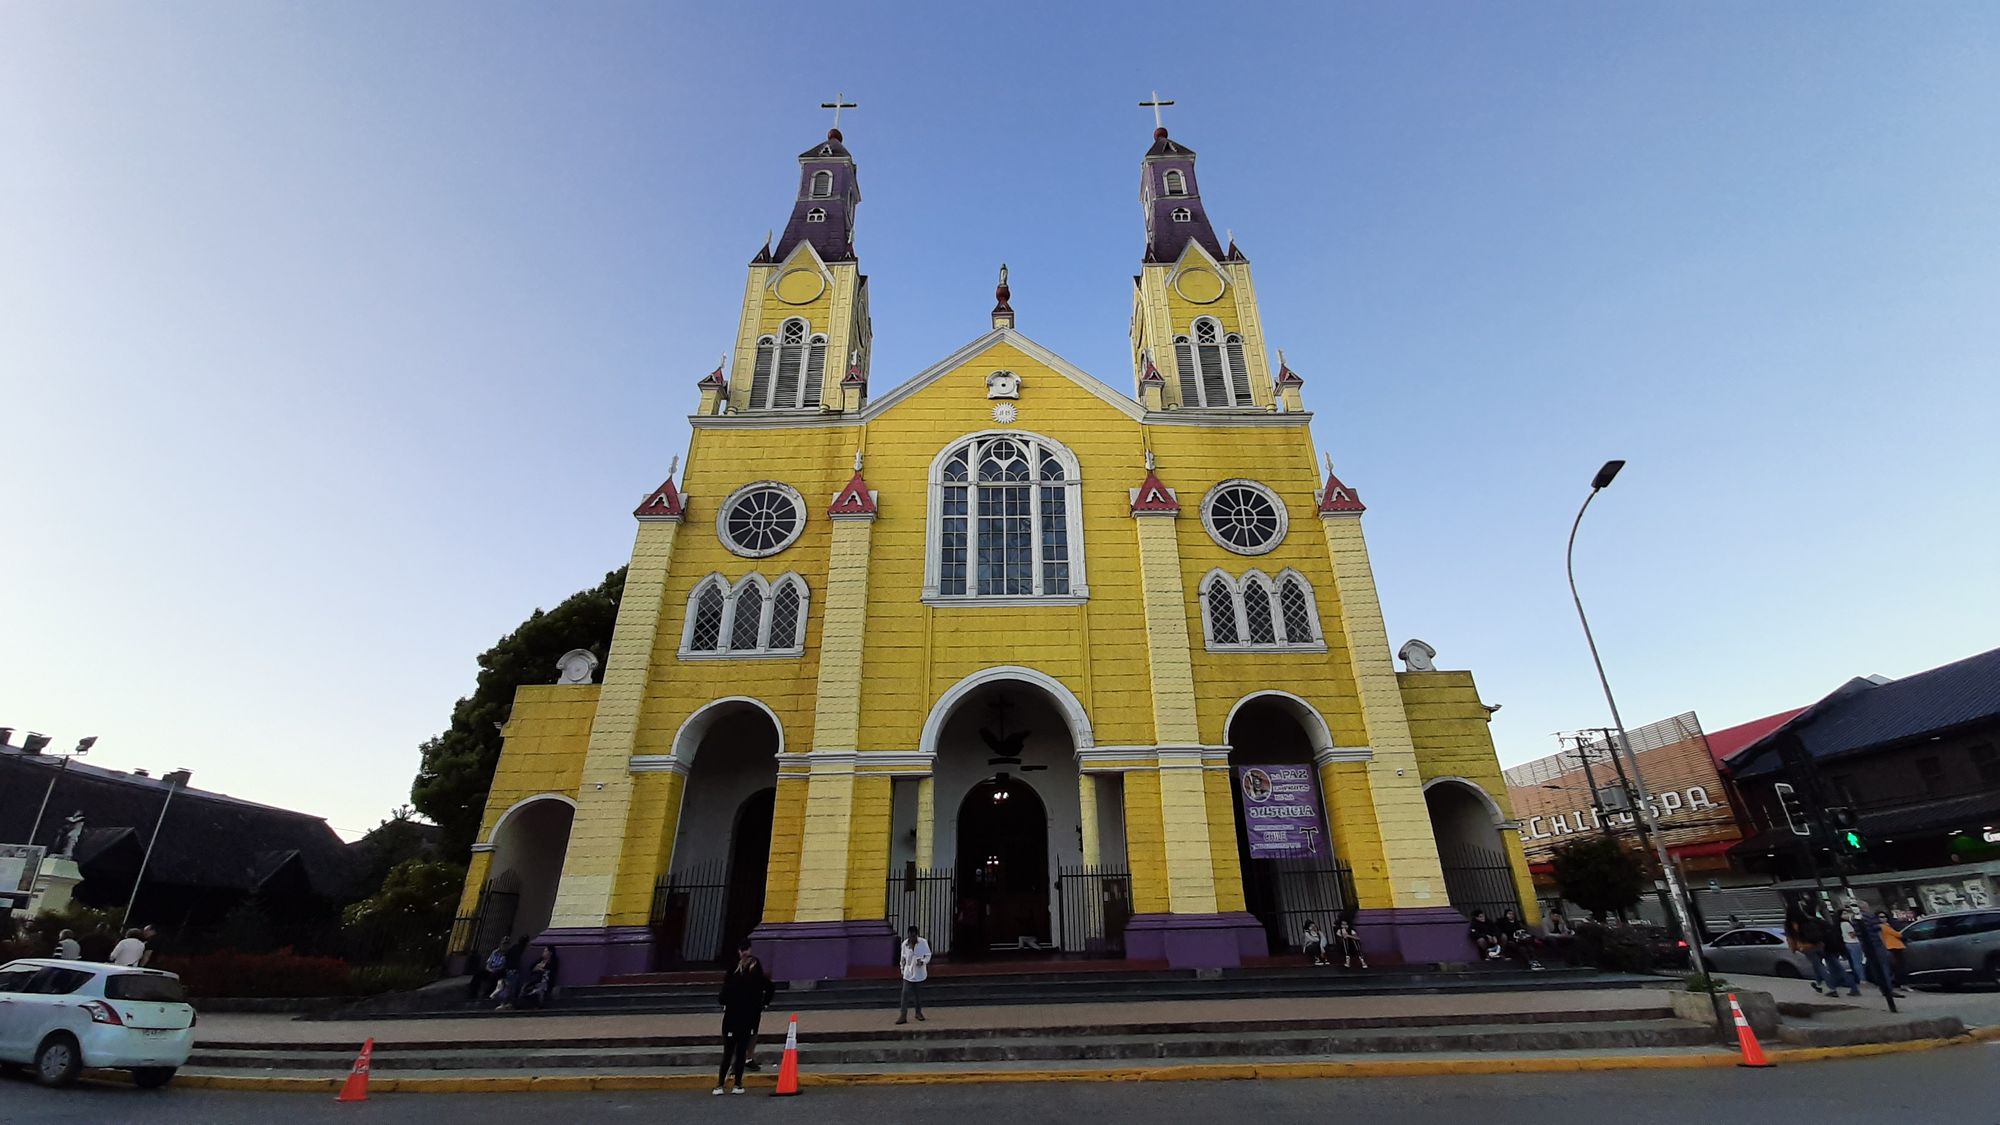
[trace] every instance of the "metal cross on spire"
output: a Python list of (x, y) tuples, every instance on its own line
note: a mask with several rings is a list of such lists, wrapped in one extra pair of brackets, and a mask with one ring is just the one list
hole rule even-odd
[(1141, 108), (1152, 108), (1155, 118), (1156, 128), (1163, 128), (1161, 108), (1177, 104), (1172, 99), (1162, 100), (1155, 89), (1151, 100), (1138, 103)]
[(833, 109), (834, 113), (833, 128), (838, 129), (841, 110), (849, 108), (858, 108), (858, 104), (844, 100), (844, 94), (838, 93), (833, 101), (821, 103), (821, 108)]

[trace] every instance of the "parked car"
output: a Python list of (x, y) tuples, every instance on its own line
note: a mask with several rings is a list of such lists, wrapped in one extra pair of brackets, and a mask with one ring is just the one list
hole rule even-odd
[(2000, 910), (1984, 909), (1933, 915), (1910, 924), (1903, 931), (1905, 972), (1911, 983), (1952, 988), (1971, 981), (2000, 982)]
[(1816, 975), (1814, 967), (1806, 956), (1789, 948), (1782, 928), (1746, 927), (1727, 931), (1702, 946), (1704, 963), (1714, 970), (1772, 976), (1794, 979), (1813, 979)]
[(166, 1085), (191, 1053), (196, 1016), (175, 973), (83, 961), (23, 959), (0, 966), (0, 1070), (30, 1065), (43, 1085), (64, 1086), (74, 1082), (84, 1067), (130, 1069), (136, 1084), (149, 1089)]
[(1683, 969), (1690, 966), (1689, 944), (1684, 940), (1676, 938), (1667, 927), (1646, 921), (1639, 921), (1631, 924), (1630, 929), (1646, 946), (1655, 968)]

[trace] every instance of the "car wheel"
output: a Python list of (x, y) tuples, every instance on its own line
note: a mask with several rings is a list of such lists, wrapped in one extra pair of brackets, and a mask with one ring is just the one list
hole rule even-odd
[(1774, 965), (1773, 976), (1782, 979), (1801, 979), (1801, 974), (1795, 966), (1787, 962), (1779, 962)]
[(165, 1086), (172, 1080), (178, 1069), (174, 1067), (145, 1067), (133, 1069), (132, 1074), (135, 1085), (143, 1089), (157, 1089)]
[(75, 1040), (66, 1033), (58, 1033), (47, 1038), (36, 1053), (34, 1065), (37, 1079), (47, 1087), (64, 1087), (74, 1083), (84, 1067), (79, 1046)]

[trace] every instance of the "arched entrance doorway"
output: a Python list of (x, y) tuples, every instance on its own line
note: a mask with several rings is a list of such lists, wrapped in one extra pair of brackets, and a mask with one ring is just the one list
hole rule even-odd
[[(1356, 909), (1350, 877), (1336, 859), (1330, 831), (1331, 824), (1314, 760), (1315, 745), (1327, 738), (1323, 721), (1306, 703), (1290, 695), (1267, 694), (1244, 699), (1233, 710), (1226, 730), (1239, 862), (1247, 910), (1263, 925), (1271, 954), (1281, 954), (1301, 947), (1305, 922), (1315, 921), (1322, 932), (1329, 932), (1335, 919)], [(1244, 813), (1251, 807), (1267, 810), (1288, 801), (1304, 801), (1311, 808), (1297, 815), (1266, 818), (1253, 827)], [(1254, 777), (1252, 800), (1245, 802), (1245, 776)]]
[(1494, 919), (1507, 909), (1519, 909), (1518, 893), (1500, 832), (1501, 814), (1489, 795), (1467, 780), (1456, 778), (1439, 778), (1426, 783), (1425, 798), (1450, 905), (1469, 917), (1474, 910), (1483, 910)]
[[(932, 946), (956, 960), (1025, 953), (1042, 956), (1058, 947), (1082, 952), (1091, 925), (1080, 909), (1062, 914), (1062, 871), (1082, 868), (1082, 814), (1076, 748), (1089, 742), (1089, 726), (1075, 697), (1050, 676), (1024, 668), (997, 668), (970, 676), (944, 694), (926, 723), (922, 747), (932, 752), (935, 815), (931, 841), (937, 870), (951, 882), (947, 917), (916, 920), (947, 939)], [(1122, 820), (1110, 826), (1096, 809), (1097, 836), (1122, 835)]]
[(958, 906), (955, 917), (952, 947), (963, 956), (998, 949), (1040, 948), (1050, 943), (1051, 928), (1047, 809), (1036, 790), (1021, 778), (1001, 773), (972, 787), (962, 800), (957, 814)]
[(474, 953), (482, 958), (500, 940), (537, 936), (548, 928), (574, 813), (574, 801), (563, 795), (543, 794), (523, 800), (502, 814), (490, 837), (494, 853), (480, 907), (480, 923)]
[(762, 704), (746, 697), (712, 702), (689, 718), (676, 737), (674, 756), (687, 770), (669, 875), (656, 886), (652, 915), (656, 968), (707, 967), (733, 958), (734, 945), (760, 923), (764, 909), (777, 770), (783, 735), (773, 714)]

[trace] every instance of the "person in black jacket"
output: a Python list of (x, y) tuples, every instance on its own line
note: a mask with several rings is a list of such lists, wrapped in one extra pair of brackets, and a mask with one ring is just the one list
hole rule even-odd
[(762, 1013), (775, 994), (775, 985), (752, 953), (750, 940), (744, 939), (738, 943), (739, 960), (726, 975), (717, 999), (724, 1011), (723, 1024), (724, 1051), (713, 1096), (723, 1094), (733, 1068), (733, 1084), (729, 1093), (744, 1094), (743, 1076), (747, 1054), (757, 1032)]

